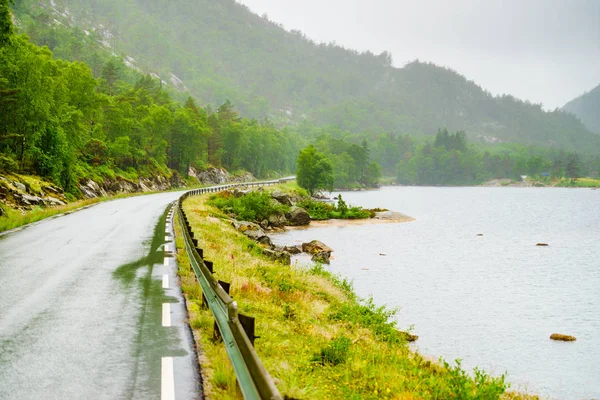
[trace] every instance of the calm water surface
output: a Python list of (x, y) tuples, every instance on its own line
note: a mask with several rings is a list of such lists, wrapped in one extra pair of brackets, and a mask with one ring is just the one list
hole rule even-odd
[[(315, 239), (321, 240), (335, 250), (330, 269), (352, 280), (358, 294), (364, 297), (372, 295), (377, 303), (401, 308), (397, 321), (401, 328), (414, 327), (414, 333), (420, 336), (416, 346), (421, 353), (450, 360), (460, 358), (467, 369), (479, 366), (496, 375), (506, 372), (513, 389), (525, 390), (552, 399), (600, 399), (600, 190), (543, 188), (438, 188), (390, 187), (375, 191), (342, 193), (349, 204), (367, 207), (384, 207), (415, 217), (416, 221), (407, 223), (315, 228), (291, 231), (274, 236), (275, 243), (288, 244)], [(577, 336), (577, 342), (566, 343), (548, 340), (551, 333), (563, 333)], [(550, 247), (535, 247), (538, 242), (548, 243)]]

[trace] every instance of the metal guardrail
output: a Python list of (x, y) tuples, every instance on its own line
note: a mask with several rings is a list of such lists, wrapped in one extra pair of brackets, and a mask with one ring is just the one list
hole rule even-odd
[(213, 264), (203, 258), (203, 250), (198, 247), (198, 241), (195, 237), (182, 206), (184, 200), (191, 196), (221, 191), (237, 187), (251, 187), (273, 185), (293, 180), (295, 176), (271, 181), (229, 184), (192, 190), (185, 193), (178, 199), (177, 210), (182, 226), (185, 244), (192, 268), (202, 289), (205, 300), (213, 314), (219, 331), (236, 374), (238, 383), (245, 399), (257, 399), (280, 400), (282, 397), (275, 385), (272, 378), (263, 365), (256, 352), (253, 345), (254, 338), (253, 334), (254, 326), (250, 328), (252, 337), (248, 336), (240, 319), (240, 315), (243, 321), (253, 320), (252, 318), (239, 314), (237, 304), (213, 275)]

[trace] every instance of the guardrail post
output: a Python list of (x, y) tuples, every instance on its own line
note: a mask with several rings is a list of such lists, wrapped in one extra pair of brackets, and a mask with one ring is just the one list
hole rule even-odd
[[(214, 265), (213, 262), (204, 260), (204, 263), (209, 271), (214, 274), (213, 265)], [(224, 289), (225, 289), (228, 294), (229, 292), (229, 285), (226, 289), (224, 285)]]
[[(213, 274), (214, 274), (213, 266), (213, 262), (205, 260), (204, 259), (204, 263), (208, 270)], [(202, 308), (206, 309), (207, 307), (208, 309), (208, 302), (203, 292), (202, 297), (203, 301), (202, 304)], [(222, 285), (227, 293), (229, 294), (229, 286), (226, 287)], [(202, 249), (199, 249), (200, 252), (202, 252)], [(226, 285), (230, 285), (224, 282)], [(202, 258), (202, 253), (201, 256)]]
[(259, 336), (255, 336), (255, 318), (242, 314), (238, 313), (238, 318), (251, 343), (253, 347), (254, 346), (256, 337), (257, 338), (259, 338)]

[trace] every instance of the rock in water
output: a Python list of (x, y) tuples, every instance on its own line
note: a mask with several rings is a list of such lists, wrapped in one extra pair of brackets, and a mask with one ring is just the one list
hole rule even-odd
[(313, 255), (311, 259), (315, 262), (326, 264), (330, 264), (330, 259), (331, 253), (329, 252), (318, 252)]
[(577, 339), (573, 336), (555, 333), (550, 336), (550, 339), (560, 341), (574, 341)]
[(313, 241), (307, 243), (303, 243), (302, 246), (302, 251), (305, 252), (312, 254), (315, 254), (323, 252), (328, 252), (330, 253), (334, 251), (333, 249), (321, 242), (317, 240), (313, 240)]
[(333, 249), (332, 249), (323, 243), (317, 240), (310, 241), (312, 242), (302, 244), (302, 251), (313, 255), (312, 259), (313, 261), (328, 264), (330, 263), (330, 259)]
[(306, 210), (302, 208), (298, 207), (293, 207), (289, 214), (288, 219), (290, 226), (302, 226), (309, 225), (311, 220), (310, 216)]

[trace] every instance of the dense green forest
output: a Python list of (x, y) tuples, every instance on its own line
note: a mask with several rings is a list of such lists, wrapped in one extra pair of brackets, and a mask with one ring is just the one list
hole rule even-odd
[[(269, 125), (239, 117), (231, 103), (226, 102), (215, 111), (197, 106), (191, 97), (182, 104), (176, 103), (162, 87), (160, 82), (148, 75), (140, 75), (125, 67), (120, 59), (113, 57), (96, 69), (97, 78), (89, 66), (81, 62), (55, 59), (48, 47), (39, 47), (29, 42), (27, 36), (13, 34), (6, 0), (2, 0), (2, 36), (0, 42), (0, 170), (34, 173), (52, 180), (73, 195), (78, 196), (77, 182), (83, 177), (102, 178), (118, 175), (134, 178), (140, 175), (163, 174), (170, 177), (172, 170), (186, 175), (190, 166), (201, 168), (209, 164), (225, 167), (230, 170), (243, 169), (263, 177), (271, 171), (293, 171), (300, 143)], [(72, 57), (75, 51), (83, 53), (87, 48), (77, 45), (77, 35), (57, 35), (55, 48)]]
[(600, 134), (600, 85), (595, 87), (595, 88), (571, 101), (564, 106), (563, 110), (570, 112), (574, 114), (581, 119), (581, 120), (590, 131)]
[[(359, 53), (333, 44), (315, 43), (297, 30), (289, 32), (267, 18), (258, 16), (233, 0), (162, 1), (158, 0), (54, 0), (50, 2), (35, 0), (15, 0), (15, 11), (22, 27), (38, 44), (47, 45), (61, 57), (65, 51), (75, 51), (76, 43), (56, 45), (53, 35), (46, 26), (80, 26), (79, 37), (97, 40), (116, 54), (124, 55), (145, 71), (154, 71), (169, 83), (184, 89), (178, 78), (201, 103), (217, 106), (229, 100), (237, 107), (241, 115), (258, 119), (269, 118), (278, 126), (299, 124), (306, 120), (320, 126), (335, 125), (352, 132), (388, 132), (392, 134), (432, 135), (441, 127), (465, 131), (471, 141), (515, 142), (594, 153), (600, 152), (600, 137), (589, 132), (576, 117), (560, 110), (545, 112), (540, 105), (523, 102), (509, 95), (494, 96), (454, 71), (431, 64), (415, 61), (402, 68), (394, 68), (390, 54)], [(85, 60), (95, 72), (103, 65), (97, 58)]]

